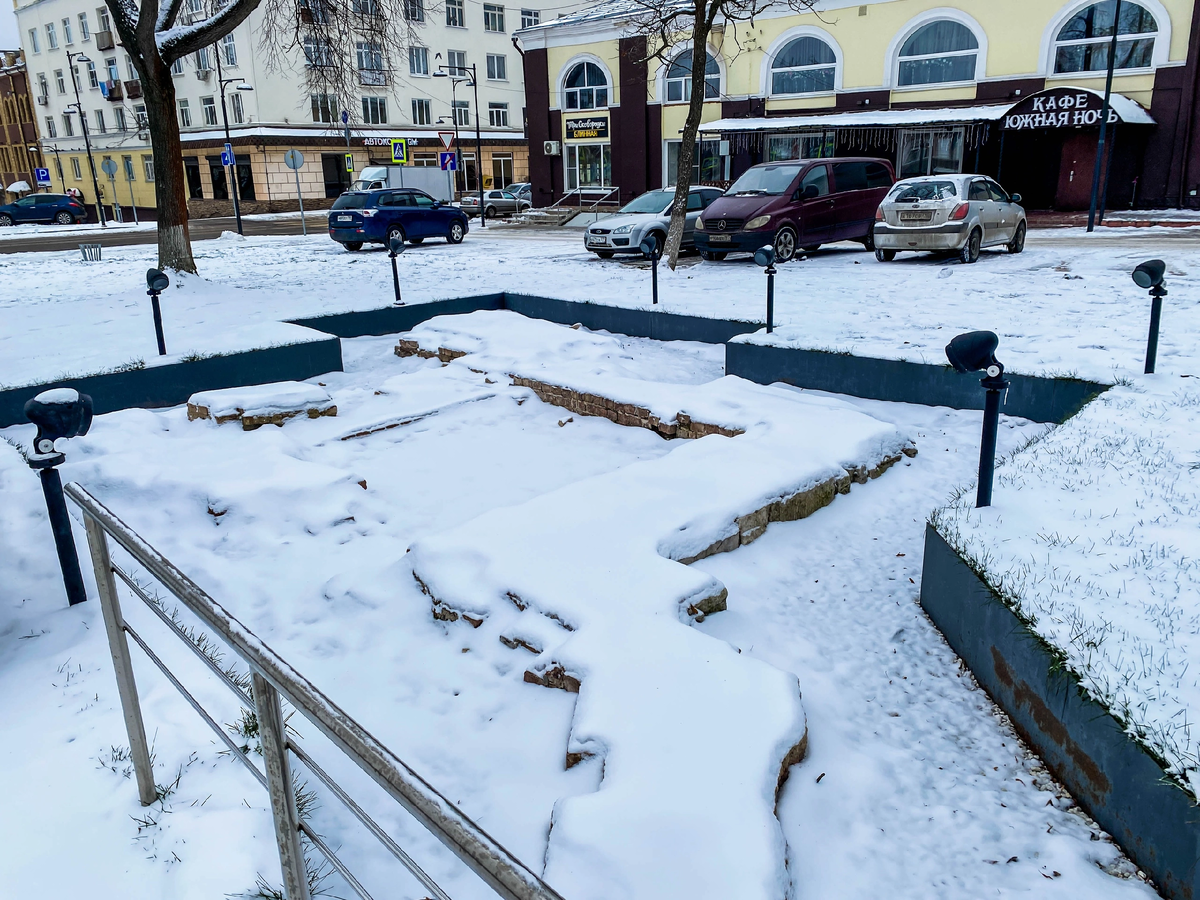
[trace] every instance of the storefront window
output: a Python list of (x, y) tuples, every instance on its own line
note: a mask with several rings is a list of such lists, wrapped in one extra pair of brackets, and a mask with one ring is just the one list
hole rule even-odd
[[(677, 56), (668, 69), (666, 77), (666, 102), (685, 102), (691, 100), (692, 79), (691, 75), (692, 57), (691, 50)], [(708, 53), (705, 71), (705, 99), (718, 99), (720, 92), (720, 69), (712, 55)]]
[(513, 183), (513, 158), (511, 153), (492, 153), (493, 183), (495, 187), (501, 188)]
[(899, 53), (898, 74), (897, 82), (899, 86), (907, 86), (971, 81), (975, 79), (978, 41), (969, 28), (958, 22), (943, 20), (923, 25), (905, 41)]
[(832, 49), (823, 41), (815, 37), (808, 36), (795, 39), (784, 46), (775, 57), (771, 65), (771, 93), (776, 95), (785, 94), (798, 94), (833, 91), (835, 86), (836, 58)]
[(611, 187), (611, 149), (609, 144), (592, 144), (588, 145), (568, 145), (566, 159), (567, 190), (607, 187)]
[(929, 130), (913, 130), (901, 131), (899, 137), (898, 178), (936, 174), (960, 173), (962, 169), (963, 145), (963, 129), (950, 129), (937, 131)]
[[(1107, 68), (1116, 11), (1116, 0), (1107, 0), (1087, 7), (1070, 18), (1057, 35), (1055, 55), (1055, 73), (1060, 74), (1103, 70)], [(1151, 66), (1155, 39), (1158, 29), (1157, 24), (1150, 12), (1129, 0), (1125, 0), (1121, 7), (1115, 63), (1115, 69), (1146, 68)], [(1136, 37), (1123, 39), (1127, 35)]]
[[(724, 180), (724, 160), (720, 153), (720, 141), (698, 141), (696, 151), (693, 157), (691, 184), (710, 184)], [(670, 186), (676, 184), (678, 176), (678, 159), (682, 141), (672, 141), (667, 143), (667, 175), (665, 185)]]
[(768, 138), (768, 161), (776, 161), (792, 159), (810, 159), (834, 156), (836, 132), (831, 130), (787, 135), (775, 135)]

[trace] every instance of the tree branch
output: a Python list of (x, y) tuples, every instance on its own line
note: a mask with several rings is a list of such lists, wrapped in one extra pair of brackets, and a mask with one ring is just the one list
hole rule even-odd
[(243, 22), (259, 5), (260, 0), (234, 0), (216, 13), (199, 22), (185, 26), (174, 26), (156, 35), (158, 49), (163, 62), (167, 64), (215, 43)]

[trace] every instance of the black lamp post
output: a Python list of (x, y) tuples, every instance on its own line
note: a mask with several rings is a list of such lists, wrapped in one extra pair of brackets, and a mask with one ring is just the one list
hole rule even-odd
[(62, 150), (56, 145), (46, 145), (43, 150), (49, 150), (55, 154), (56, 164), (56, 168), (59, 175), (63, 193), (66, 194), (66, 190), (64, 172), (62, 167), (60, 154)]
[(27, 456), (28, 465), (39, 473), (68, 601), (71, 606), (87, 601), (86, 593), (57, 466), (65, 461), (65, 454), (56, 450), (54, 444), (60, 438), (68, 439), (88, 433), (93, 416), (93, 398), (70, 388), (59, 388), (42, 392), (25, 403), (24, 416), (38, 428), (33, 444), (33, 452)]
[[(227, 86), (231, 84), (237, 84), (236, 91), (254, 91), (253, 86), (247, 84), (243, 78), (223, 79), (221, 73), (220, 48), (216, 49), (217, 69), (223, 126), (225, 135), (225, 142), (232, 147), (227, 113), (225, 94)], [(238, 169), (235, 154), (231, 154), (230, 175), (231, 193), (237, 232), (240, 235), (244, 233), (240, 209), (238, 187)]]
[(85, 148), (91, 174), (95, 194), (97, 211), (100, 225), (106, 228), (106, 221), (102, 205), (96, 168), (92, 152), (85, 111), (83, 110), (79, 91), (79, 81), (74, 62), (90, 63), (91, 59), (82, 53), (75, 53), (67, 52), (68, 64), (76, 98), (76, 103), (72, 105), (78, 113), (85, 144)]
[(775, 253), (772, 247), (768, 245), (761, 248), (755, 252), (754, 257), (755, 263), (764, 268), (767, 277), (766, 300), (766, 330), (768, 334), (773, 332), (774, 294), (774, 281), (776, 270), (774, 266), (775, 258)]
[(652, 273), (652, 301), (653, 305), (658, 305), (658, 279), (657, 275), (658, 263), (661, 253), (658, 240), (654, 235), (650, 235), (641, 241), (639, 248), (645, 257), (651, 261)]
[[(474, 63), (470, 67), (442, 65), (438, 67), (439, 71), (434, 73), (434, 77), (452, 77), (456, 75), (464, 76), (469, 70), (470, 74), (468, 85), (474, 89), (475, 110), (476, 152), (476, 169), (480, 208), (481, 227), (486, 227), (486, 216), (483, 183), (481, 137), (479, 109), (477, 67)], [(452, 111), (455, 118), (456, 128), (456, 153), (458, 144), (457, 135), (457, 112), (453, 106), (454, 89), (462, 78), (453, 80), (452, 95)]]
[(986, 390), (977, 493), (977, 508), (990, 507), (991, 501), (1001, 395), (1009, 386), (1009, 382), (1003, 378), (1004, 368), (994, 355), (998, 345), (998, 335), (989, 331), (975, 331), (956, 336), (945, 348), (946, 355), (952, 366), (960, 373), (984, 371), (985, 375), (980, 384)]
[(1168, 293), (1163, 283), (1166, 265), (1163, 260), (1155, 259), (1140, 264), (1132, 273), (1132, 278), (1139, 287), (1148, 288), (1152, 301), (1151, 316), (1144, 371), (1145, 374), (1153, 374), (1155, 370), (1162, 304), (1162, 299)]
[(148, 287), (147, 294), (152, 298), (152, 308), (159, 355), (166, 355), (165, 343), (159, 297), (160, 293), (168, 288), (170, 283), (168, 276), (160, 270), (151, 268), (147, 272), (146, 279)]
[(405, 251), (405, 242), (403, 237), (397, 235), (390, 238), (389, 243), (389, 254), (393, 276), (395, 300), (394, 305), (399, 306), (404, 305), (401, 296), (401, 290), (398, 276), (397, 259), (398, 255)]

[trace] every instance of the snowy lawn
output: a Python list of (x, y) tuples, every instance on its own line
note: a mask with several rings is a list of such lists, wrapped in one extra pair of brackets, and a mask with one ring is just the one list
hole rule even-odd
[[(989, 251), (973, 266), (907, 253), (890, 264), (879, 263), (856, 244), (833, 245), (806, 259), (781, 266), (777, 281), (775, 342), (944, 365), (943, 347), (954, 334), (985, 327), (1001, 335), (1000, 356), (1012, 372), (1068, 374), (1105, 381), (1140, 371), (1150, 304), (1128, 277), (1133, 267), (1149, 256), (1166, 256), (1170, 274), (1159, 359), (1163, 368), (1189, 349), (1200, 335), (1200, 308), (1186, 301), (1200, 272), (1200, 246), (1185, 235), (1164, 234), (1162, 246), (1113, 248), (1114, 237), (1145, 229), (1109, 229), (1086, 240), (1079, 229), (1032, 233), (1026, 253), (1016, 256)], [(323, 235), (239, 238), (231, 234), (195, 245), (201, 278), (178, 277), (162, 299), (169, 362), (184, 356), (302, 340), (306, 334), (280, 320), (391, 305), (393, 295), (388, 255), (378, 247), (351, 254)], [(11, 254), (0, 258), (0, 385), (39, 383), (67, 373), (86, 374), (157, 360), (144, 272), (157, 261), (154, 246), (106, 248), (103, 261), (85, 264), (76, 252)], [(398, 260), (405, 303), (507, 290), (626, 306), (649, 306), (649, 272), (645, 263), (604, 261), (584, 251), (579, 232), (545, 233), (493, 227), (473, 230), (461, 246), (432, 241), (410, 249)], [(686, 256), (676, 272), (660, 267), (661, 310), (758, 320), (764, 315), (765, 278), (747, 257), (712, 263)]]
[[(98, 417), (89, 436), (71, 441), (63, 478), (81, 482), (520, 858), (540, 870), (555, 839), (551, 815), (620, 781), (620, 759), (598, 754), (566, 769), (563, 758), (587, 697), (524, 683), (530, 652), (500, 643), (492, 627), (436, 620), (415, 579), (409, 546), (430, 539), (454, 542), (474, 523), (544, 504), (587, 483), (756, 436), (667, 442), (648, 430), (566, 413), (497, 377), (471, 372), (471, 356), (450, 363), (393, 356), (394, 337), (345, 341), (347, 371), (320, 378), (339, 408), (337, 418), (299, 419), (253, 431), (187, 418), (185, 409), (123, 411)], [(977, 459), (978, 413), (848, 400), (779, 388), (755, 388), (799, 409), (812, 405), (912, 436), (921, 452), (802, 521), (773, 523), (755, 543), (675, 569), (725, 586), (728, 608), (692, 625), (674, 607), (662, 620), (710, 653), (800, 681), (809, 734), (808, 757), (789, 772), (778, 809), (787, 881), (797, 897), (1022, 894), (1056, 897), (1153, 897), (1112, 844), (1055, 789), (916, 606), (924, 519), (952, 488), (971, 479)], [(97, 603), (66, 609), (37, 481), (16, 453), (0, 444), (0, 713), (14, 736), (0, 752), (11, 815), (4, 818), (0, 879), (15, 896), (83, 894), (105, 898), (216, 898), (279, 877), (265, 795), (135, 650), (136, 666), (160, 783), (175, 790), (146, 816), (118, 750), (124, 736)], [(565, 347), (590, 345), (575, 375), (654, 383), (658, 392), (695, 390), (721, 376), (721, 348), (617, 338), (609, 355), (594, 352), (603, 338), (563, 328)], [(425, 896), (327, 799), (313, 821), (379, 896)], [(487, 891), (394, 806), (368, 792), (368, 808), (458, 898), (484, 897)], [(236, 706), (130, 597), (124, 611), (225, 723), (238, 721)], [(700, 795), (728, 776), (726, 756), (700, 744), (672, 760), (690, 791)], [(302, 742), (351, 786), (364, 781), (325, 749), (311, 727), (298, 723)], [(1041, 428), (1005, 418), (1000, 449), (1009, 452)], [(559, 846), (549, 857), (570, 878), (570, 855), (588, 848)], [(767, 802), (759, 773), (747, 772), (746, 792)], [(696, 491), (710, 490), (729, 473), (711, 467)], [(17, 425), (2, 436), (27, 445), (33, 428)], [(690, 848), (698, 860), (721, 855), (699, 838)], [(562, 363), (525, 357), (533, 369)]]

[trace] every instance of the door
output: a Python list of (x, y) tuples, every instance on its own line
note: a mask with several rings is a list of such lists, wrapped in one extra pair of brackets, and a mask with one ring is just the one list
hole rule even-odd
[[(834, 238), (836, 217), (834, 201), (831, 195), (831, 182), (828, 165), (820, 164), (810, 167), (801, 178), (797, 191), (796, 217), (802, 233), (798, 242), (802, 247), (831, 242)], [(802, 198), (811, 186), (816, 188), (816, 196), (808, 199)]]
[(995, 182), (988, 180), (986, 185), (999, 219), (999, 239), (1006, 243), (1012, 240), (1018, 220), (1018, 215), (1009, 195)]
[(412, 235), (416, 237), (424, 237), (445, 235), (448, 231), (448, 218), (440, 210), (436, 201), (431, 197), (419, 191), (412, 191), (411, 196), (412, 211), (410, 217), (416, 231)]
[(1000, 219), (997, 206), (992, 200), (985, 181), (981, 179), (977, 179), (970, 182), (968, 189), (968, 199), (974, 212), (977, 212), (983, 229), (982, 244), (986, 245), (996, 242), (1000, 236)]
[(880, 163), (855, 162), (833, 164), (833, 195), (835, 219), (834, 230), (836, 240), (850, 240), (861, 241), (869, 235), (873, 226), (875, 213), (886, 187), (882, 191), (877, 189), (882, 181), (890, 186), (890, 178), (885, 167)]
[(684, 237), (684, 243), (690, 243), (693, 237), (695, 224), (700, 214), (707, 204), (703, 195), (697, 191), (690, 191), (688, 197), (685, 216)]
[(335, 198), (349, 188), (350, 183), (349, 178), (350, 174), (346, 169), (345, 154), (322, 154), (322, 165), (325, 193), (326, 198)]
[(1058, 185), (1055, 200), (1055, 208), (1061, 210), (1082, 210), (1089, 209), (1096, 154), (1097, 136), (1095, 131), (1081, 131), (1070, 135), (1063, 142)]
[(394, 191), (380, 194), (375, 201), (376, 212), (373, 218), (377, 221), (368, 225), (373, 235), (386, 238), (388, 229), (394, 225), (399, 225), (404, 229), (406, 237), (412, 237), (405, 215), (407, 206), (411, 205), (406, 192), (400, 191)]
[(37, 221), (37, 213), (34, 196), (27, 196), (17, 200), (12, 204), (14, 223), (27, 223)]

